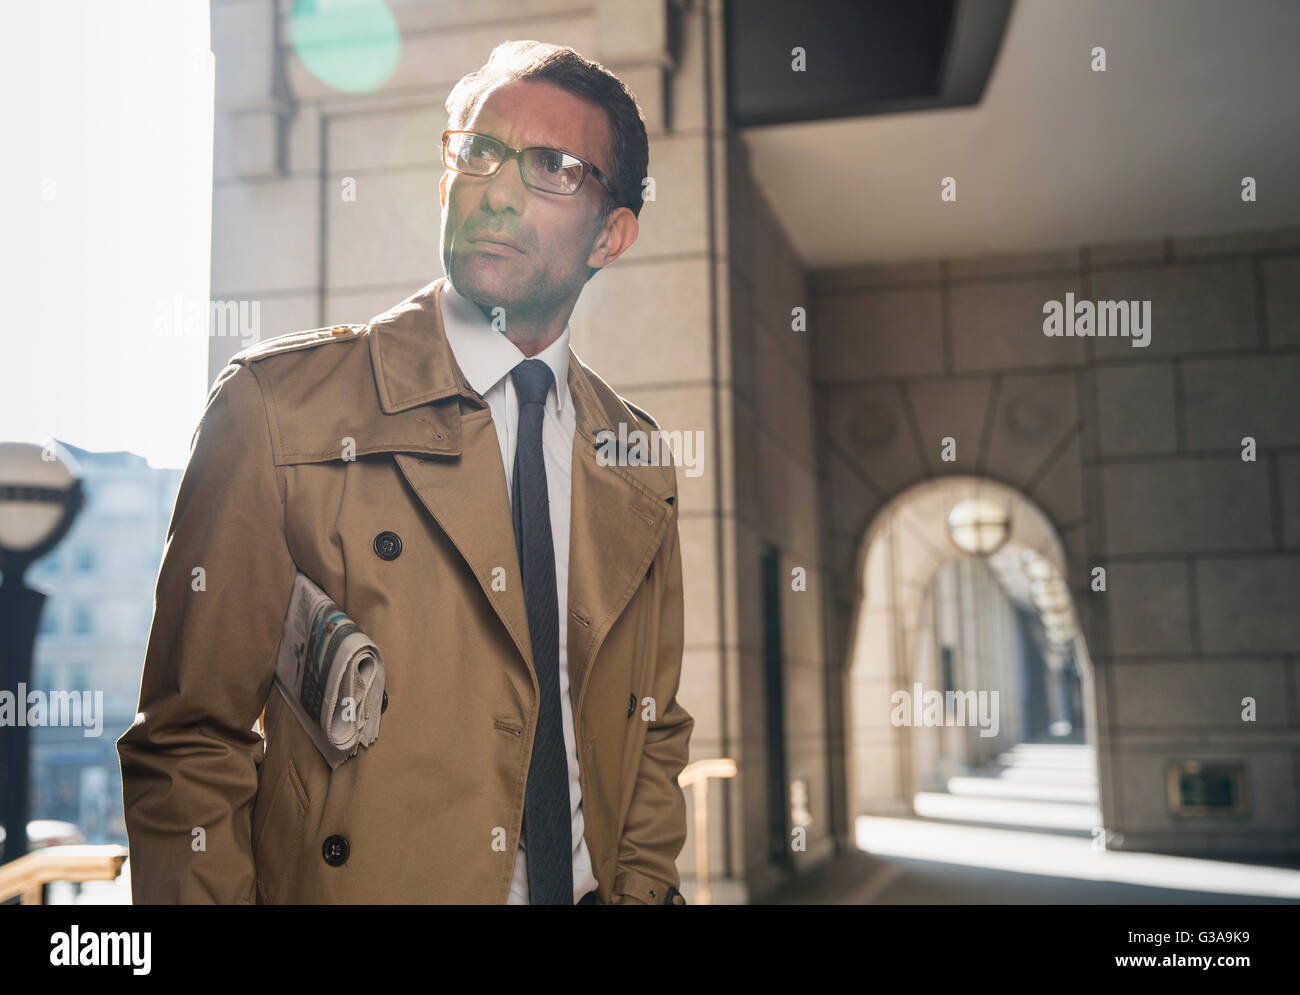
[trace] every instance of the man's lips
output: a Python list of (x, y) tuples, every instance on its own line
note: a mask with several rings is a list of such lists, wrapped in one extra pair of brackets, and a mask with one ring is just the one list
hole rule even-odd
[(485, 235), (483, 236), (470, 237), (469, 242), (476, 244), (493, 245), (520, 253), (524, 252), (522, 247), (516, 242), (508, 237)]

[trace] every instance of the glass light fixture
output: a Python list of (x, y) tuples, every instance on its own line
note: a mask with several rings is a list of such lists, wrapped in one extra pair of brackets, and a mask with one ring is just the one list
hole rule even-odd
[(996, 502), (982, 498), (971, 498), (963, 501), (954, 506), (948, 517), (948, 528), (951, 539), (958, 548), (967, 554), (987, 556), (997, 551), (1006, 541), (1010, 533), (1010, 516), (1006, 507)]
[(1024, 571), (1027, 577), (1034, 581), (1044, 581), (1052, 579), (1056, 576), (1055, 568), (1049, 560), (1045, 558), (1039, 557), (1026, 563), (1024, 567)]

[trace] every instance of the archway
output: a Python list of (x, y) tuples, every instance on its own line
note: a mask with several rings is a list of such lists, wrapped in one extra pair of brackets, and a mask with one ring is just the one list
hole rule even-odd
[[(1095, 811), (1098, 767), (1092, 667), (1068, 585), (1064, 548), (1051, 521), (1036, 504), (1014, 488), (984, 477), (953, 475), (918, 483), (893, 498), (874, 518), (859, 549), (857, 607), (849, 640), (850, 656), (844, 677), (847, 725), (847, 792), (851, 820), (861, 815), (923, 815), (916, 801), (946, 790), (954, 780), (1020, 751), (1031, 750), (1031, 767), (1045, 755), (1066, 757), (1091, 787)], [(1052, 744), (1071, 745), (1053, 753)]]

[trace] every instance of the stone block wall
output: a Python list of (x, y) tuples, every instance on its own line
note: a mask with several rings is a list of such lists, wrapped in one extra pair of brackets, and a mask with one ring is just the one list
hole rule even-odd
[[(1025, 255), (901, 263), (811, 273), (815, 386), (824, 403), (818, 422), (826, 503), (825, 534), (833, 579), (828, 596), (831, 658), (845, 661), (862, 536), (880, 506), (908, 486), (943, 473), (975, 473), (1014, 487), (1048, 514), (1065, 548), (1069, 580), (1095, 672), (1097, 741), (1103, 814), (1116, 847), (1181, 853), (1294, 855), (1300, 848), (1300, 697), (1300, 616), (1293, 593), (1300, 584), (1300, 455), (1300, 352), (1296, 351), (1300, 232), (1285, 230), (1167, 239)], [(1166, 802), (1168, 766), (1185, 760), (1243, 763), (1252, 809), (1243, 819), (1177, 817)], [(1043, 334), (1043, 305), (1071, 291), (1076, 299), (1152, 301), (1151, 345), (1136, 348), (1130, 338), (1055, 338)], [(958, 460), (946, 464), (939, 459), (942, 436), (956, 438)], [(1108, 571), (1105, 593), (1090, 589), (1094, 567)], [(1242, 461), (1243, 439), (1250, 436), (1258, 447), (1255, 461)], [(1243, 698), (1257, 701), (1257, 720), (1242, 721)]]

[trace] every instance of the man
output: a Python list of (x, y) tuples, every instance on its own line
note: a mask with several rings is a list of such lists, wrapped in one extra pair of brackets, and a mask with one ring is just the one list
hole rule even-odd
[[(676, 778), (686, 762), (693, 719), (676, 701), (683, 642), (683, 600), (674, 467), (610, 464), (605, 433), (658, 427), (583, 365), (569, 347), (568, 318), (588, 278), (624, 253), (635, 239), (649, 148), (636, 100), (616, 78), (570, 49), (518, 41), (500, 46), (449, 94), (441, 198), (443, 278), (366, 324), (284, 335), (238, 353), (215, 380), (176, 502), (160, 576), (136, 722), (119, 740), (135, 902), (682, 904), (675, 860), (685, 841), (685, 800)], [(286, 607), (299, 570), (322, 588), (382, 652), (386, 684), (378, 739), (332, 770), (271, 683)]]

